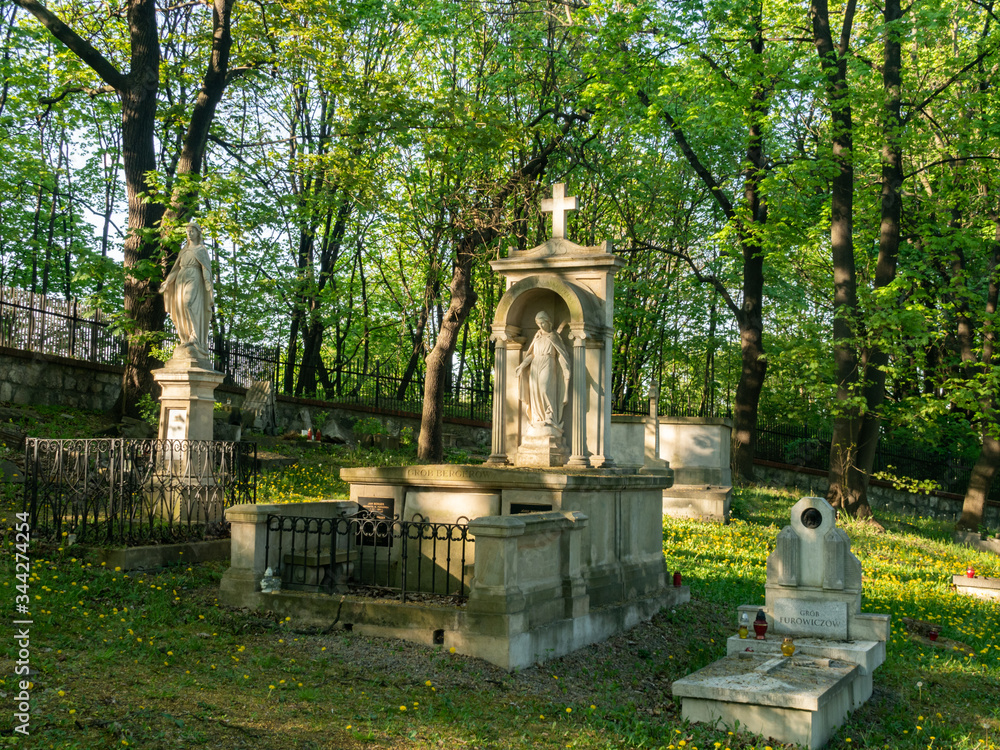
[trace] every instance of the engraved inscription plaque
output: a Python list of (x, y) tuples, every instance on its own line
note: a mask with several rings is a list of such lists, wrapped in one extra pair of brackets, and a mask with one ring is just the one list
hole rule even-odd
[(169, 409), (167, 417), (167, 427), (166, 438), (172, 440), (186, 439), (187, 411), (183, 409)]
[(825, 638), (837, 640), (846, 640), (848, 633), (848, 611), (847, 602), (797, 599), (793, 598), (780, 598), (775, 601), (773, 613), (776, 633)]
[(356, 545), (363, 547), (393, 547), (393, 530), (394, 498), (382, 498), (358, 497), (358, 503), (362, 507), (358, 515), (363, 519), (359, 524), (355, 541)]

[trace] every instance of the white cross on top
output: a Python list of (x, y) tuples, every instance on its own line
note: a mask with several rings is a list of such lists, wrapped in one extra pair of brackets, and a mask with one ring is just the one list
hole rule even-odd
[(541, 212), (553, 214), (553, 224), (552, 235), (553, 239), (566, 237), (566, 216), (567, 212), (579, 209), (579, 197), (566, 197), (565, 192), (565, 183), (555, 183), (553, 187), (553, 198), (541, 200)]

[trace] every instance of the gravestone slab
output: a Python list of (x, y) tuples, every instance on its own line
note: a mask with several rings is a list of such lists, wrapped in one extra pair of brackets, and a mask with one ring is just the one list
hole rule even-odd
[(742, 653), (726, 657), (672, 684), (673, 695), (682, 699), (682, 717), (687, 720), (732, 727), (738, 723), (740, 727), (786, 743), (795, 743), (811, 748), (822, 747), (838, 727), (843, 724), (854, 705), (853, 692), (859, 668), (856, 664), (825, 658), (767, 656), (750, 653)]
[(244, 422), (242, 426), (260, 430), (267, 430), (275, 425), (275, 410), (273, 385), (268, 381), (256, 381), (251, 386), (242, 406), (242, 410)]

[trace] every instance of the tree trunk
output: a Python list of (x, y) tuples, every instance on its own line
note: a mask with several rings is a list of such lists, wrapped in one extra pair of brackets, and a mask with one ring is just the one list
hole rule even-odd
[(827, 0), (812, 0), (810, 11), (815, 44), (822, 70), (826, 77), (826, 92), (831, 112), (832, 154), (836, 169), (831, 188), (831, 245), (834, 274), (834, 312), (833, 333), (837, 394), (830, 458), (828, 499), (832, 505), (850, 513), (867, 505), (867, 478), (858, 470), (858, 441), (864, 412), (856, 400), (859, 378), (859, 364), (856, 347), (859, 328), (856, 272), (853, 239), (853, 188), (854, 184), (852, 116), (847, 79), (846, 60), (854, 14), (853, 1), (847, 6), (839, 45), (835, 46), (832, 38)]
[(420, 434), (418, 444), (418, 458), (427, 461), (441, 461), (443, 457), (443, 430), (444, 392), (450, 363), (457, 344), (459, 335), (477, 299), (477, 295), (473, 287), (473, 265), (476, 249), (481, 244), (474, 235), (463, 238), (458, 249), (451, 285), (451, 300), (443, 317), (435, 345), (426, 360), (426, 372)]
[[(768, 207), (762, 184), (769, 168), (764, 146), (764, 128), (772, 92), (770, 81), (762, 78), (755, 81), (751, 93), (748, 115), (748, 138), (743, 199), (748, 219), (741, 219), (728, 196), (689, 143), (682, 129), (667, 111), (661, 111), (660, 116), (668, 126), (679, 148), (728, 220), (736, 224), (743, 262), (742, 301), (737, 304), (719, 279), (698, 274), (701, 280), (713, 283), (738, 322), (741, 344), (741, 372), (735, 395), (732, 463), (733, 481), (753, 481), (757, 417), (767, 367), (763, 342), (763, 316), (764, 250), (762, 232), (767, 221)], [(762, 58), (765, 45), (762, 17), (758, 6), (754, 21), (754, 35), (750, 41), (751, 51)], [(641, 103), (648, 108), (651, 100), (641, 90), (638, 95)]]
[[(997, 415), (997, 397), (992, 395), (981, 400), (982, 446), (980, 455), (973, 469), (963, 503), (962, 514), (957, 524), (958, 529), (977, 530), (983, 524), (985, 505), (1000, 463), (1000, 442), (997, 431), (1000, 424)], [(997, 329), (994, 323), (1000, 301), (1000, 218), (996, 218), (995, 239), (989, 264), (989, 276), (988, 293), (983, 325), (982, 369), (988, 373), (996, 366)]]
[[(901, 137), (904, 124), (901, 115), (901, 48), (899, 20), (903, 15), (899, 0), (886, 0), (884, 8), (885, 33), (883, 75), (884, 108), (883, 121), (882, 175), (879, 248), (874, 285), (876, 289), (885, 288), (895, 280), (901, 233), (903, 167)], [(872, 518), (872, 513), (867, 494), (868, 484), (874, 465), (881, 422), (881, 408), (885, 398), (886, 367), (889, 360), (888, 355), (875, 339), (862, 361), (864, 410), (858, 432), (857, 475), (859, 495), (847, 510), (853, 517), (861, 519)]]
[[(763, 125), (767, 114), (769, 89), (762, 81), (754, 85), (751, 101), (744, 202), (751, 221), (740, 228), (740, 241), (743, 259), (742, 305), (737, 317), (741, 346), (741, 374), (736, 388), (734, 411), (733, 456), (734, 481), (752, 481), (754, 477), (754, 462), (758, 408), (767, 368), (763, 344), (763, 310), (764, 252), (762, 232), (767, 220), (768, 208), (761, 184), (768, 168), (763, 146)], [(753, 52), (759, 57), (763, 55), (764, 46), (762, 20), (758, 16), (755, 36), (751, 45)]]
[(1000, 441), (987, 430), (984, 430), (982, 450), (972, 471), (963, 503), (962, 513), (956, 527), (960, 530), (978, 531), (983, 524), (986, 504), (994, 479), (1000, 466)]
[[(163, 223), (164, 207), (145, 198), (149, 191), (145, 175), (156, 168), (154, 147), (160, 62), (160, 55), (155, 0), (129, 0), (127, 11), (130, 47), (129, 73), (125, 75), (89, 43), (37, 0), (15, 0), (117, 92), (122, 105), (122, 159), (128, 202), (128, 227), (124, 247), (124, 304), (129, 344), (121, 393), (113, 415), (138, 417), (138, 402), (142, 395), (154, 393), (155, 383), (152, 377), (151, 334), (162, 331), (166, 315), (162, 298), (158, 292), (159, 274), (153, 269), (171, 259), (160, 250), (173, 225), (186, 219), (193, 206), (180, 191), (172, 196), (170, 221)], [(212, 55), (183, 145), (179, 174), (199, 173), (205, 147), (208, 129), (227, 82), (232, 0), (214, 0)]]
[(127, 324), (128, 350), (121, 394), (115, 409), (115, 418), (124, 416), (139, 417), (138, 401), (145, 394), (156, 394), (152, 371), (155, 361), (150, 355), (151, 343), (149, 332), (162, 331), (166, 315), (162, 296), (158, 292), (158, 278), (145, 270), (160, 260), (159, 225), (163, 215), (163, 206), (146, 198), (150, 187), (145, 176), (156, 168), (154, 144), (160, 60), (155, 3), (151, 0), (137, 0), (128, 5), (129, 27), (131, 31), (131, 67), (126, 84), (119, 91), (122, 107), (122, 155), (128, 205), (128, 226), (124, 247), (124, 305)]

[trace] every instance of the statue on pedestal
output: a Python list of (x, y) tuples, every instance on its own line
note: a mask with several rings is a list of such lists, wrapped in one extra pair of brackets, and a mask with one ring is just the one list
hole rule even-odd
[(193, 221), (188, 225), (187, 234), (188, 241), (182, 248), (169, 274), (160, 287), (160, 291), (164, 296), (165, 307), (173, 322), (178, 334), (178, 348), (187, 347), (196, 360), (207, 360), (211, 320), (214, 307), (214, 296), (211, 261), (206, 247), (202, 241), (202, 232), (197, 223)]
[(520, 379), (520, 398), (527, 406), (527, 412), (530, 428), (537, 433), (549, 430), (557, 436), (562, 436), (564, 406), (568, 402), (570, 373), (569, 356), (558, 334), (554, 332), (551, 317), (543, 310), (534, 317), (539, 328), (523, 360), (515, 370), (515, 376)]

